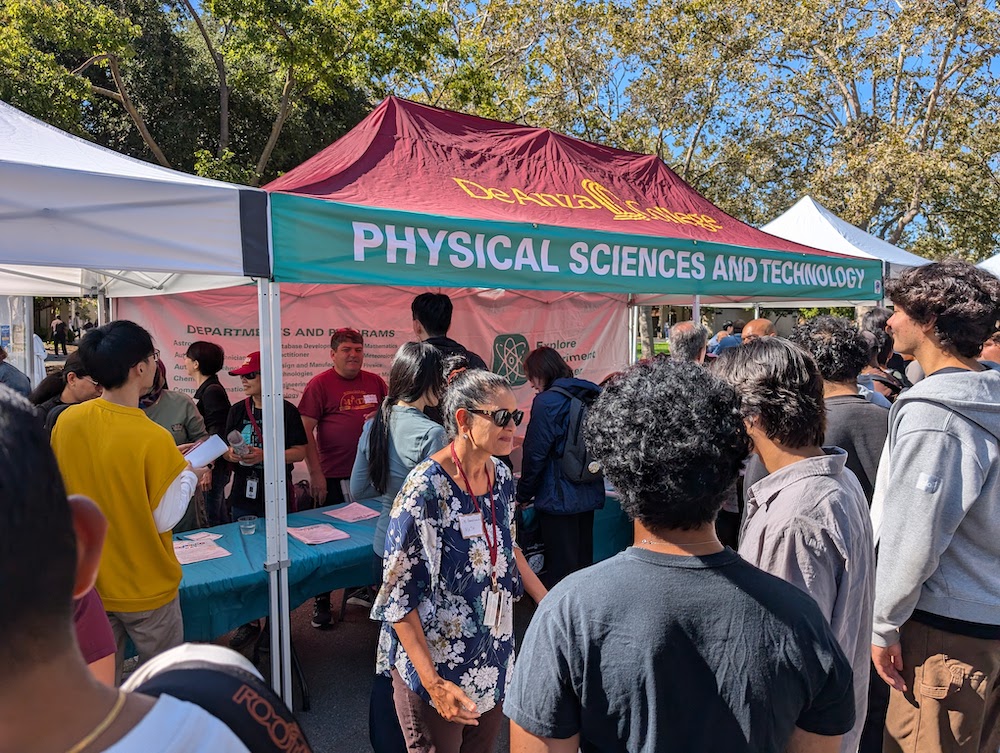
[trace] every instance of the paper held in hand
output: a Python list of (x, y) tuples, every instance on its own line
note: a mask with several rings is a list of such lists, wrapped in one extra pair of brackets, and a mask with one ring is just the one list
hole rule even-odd
[(291, 527), (288, 528), (288, 534), (306, 544), (312, 545), (325, 543), (338, 540), (350, 538), (349, 534), (328, 524), (317, 524), (308, 526), (295, 528)]
[(185, 459), (190, 463), (193, 468), (204, 467), (218, 458), (226, 452), (228, 445), (217, 435), (213, 434), (206, 440), (192, 449), (185, 455)]
[(212, 540), (204, 539), (197, 540), (174, 540), (173, 545), (174, 551), (179, 563), (183, 565), (230, 556), (231, 552), (221, 547)]
[(357, 522), (378, 517), (379, 513), (366, 506), (356, 502), (352, 502), (335, 510), (324, 511), (324, 514), (341, 520), (347, 522)]

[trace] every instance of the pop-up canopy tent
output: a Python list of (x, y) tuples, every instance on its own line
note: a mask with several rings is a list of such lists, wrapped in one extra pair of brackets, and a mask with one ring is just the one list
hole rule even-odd
[[(20, 296), (31, 295), (131, 294), (211, 286), (210, 277), (222, 285), (270, 275), (266, 192), (186, 175), (123, 156), (57, 130), (0, 101), (0, 294)], [(277, 593), (278, 568), (272, 568), (272, 593)], [(269, 522), (268, 535), (272, 544), (276, 529)], [(275, 444), (269, 442), (269, 453), (276, 454)]]
[(880, 264), (870, 260), (842, 256), (771, 236), (728, 216), (689, 187), (658, 158), (587, 143), (547, 130), (497, 122), (389, 98), (346, 136), (266, 187), (272, 194), (274, 280), (378, 284), (402, 278), (412, 285), (570, 290), (612, 293), (650, 293), (742, 299), (802, 298), (875, 300), (881, 296)]
[(875, 259), (885, 263), (888, 276), (896, 276), (905, 268), (929, 264), (929, 260), (901, 249), (841, 219), (809, 195), (803, 197), (785, 212), (761, 228), (765, 232), (790, 240), (833, 252), (865, 259)]
[(109, 294), (117, 296), (196, 289), (233, 284), (235, 279), (270, 275), (265, 192), (201, 178), (133, 159), (62, 132), (0, 101), (0, 294), (69, 296)]
[(1000, 277), (1000, 253), (980, 263), (979, 266), (997, 276)]
[[(714, 296), (722, 300), (786, 298), (878, 300), (881, 296), (881, 263), (814, 249), (763, 233), (725, 214), (680, 180), (659, 158), (590, 144), (543, 129), (496, 122), (389, 98), (343, 138), (269, 185), (272, 229), (273, 282), (259, 287), (262, 330), (264, 410), (271, 447), (265, 446), (268, 515), (278, 518), (278, 564), (287, 560), (284, 514), (284, 476), (277, 448), (282, 447), (280, 282), (495, 288), (684, 296)], [(287, 658), (287, 596), (281, 594), (281, 652)]]

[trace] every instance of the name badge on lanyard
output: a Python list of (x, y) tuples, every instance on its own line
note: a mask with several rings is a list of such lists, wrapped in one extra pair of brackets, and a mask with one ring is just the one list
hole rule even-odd
[(470, 539), (484, 536), (484, 521), (481, 512), (472, 513), (459, 515), (459, 523), (461, 532), (464, 539)]

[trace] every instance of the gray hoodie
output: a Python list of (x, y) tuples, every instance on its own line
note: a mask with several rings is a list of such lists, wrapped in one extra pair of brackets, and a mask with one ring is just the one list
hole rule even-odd
[(876, 542), (879, 546), (872, 643), (884, 647), (898, 643), (898, 628), (918, 609), (941, 616), (988, 625), (1000, 625), (1000, 485), (1000, 367), (986, 363), (987, 371), (938, 374), (924, 379), (900, 395), (890, 412), (890, 429), (879, 467), (871, 513)]

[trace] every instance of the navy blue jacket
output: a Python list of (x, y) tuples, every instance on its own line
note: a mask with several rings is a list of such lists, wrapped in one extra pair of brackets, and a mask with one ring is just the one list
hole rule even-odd
[[(534, 398), (522, 450), (521, 476), (517, 486), (516, 497), (519, 502), (526, 503), (534, 499), (536, 509), (546, 513), (567, 515), (591, 511), (603, 507), (606, 496), (602, 480), (581, 484), (575, 484), (565, 479), (561, 473), (560, 460), (566, 441), (571, 403), (570, 399), (550, 388), (540, 393)], [(592, 382), (574, 378), (559, 378), (550, 386), (564, 389), (586, 401), (595, 398), (601, 389)]]

